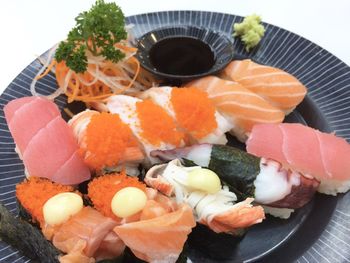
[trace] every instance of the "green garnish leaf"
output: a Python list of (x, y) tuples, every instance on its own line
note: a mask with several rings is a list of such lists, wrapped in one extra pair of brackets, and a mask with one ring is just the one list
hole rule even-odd
[(114, 46), (115, 44), (127, 38), (127, 33), (124, 28), (125, 24), (125, 18), (121, 9), (114, 3), (105, 3), (104, 0), (97, 0), (90, 10), (81, 13), (75, 18), (76, 22), (75, 26), (68, 34), (67, 40), (60, 42), (55, 55), (57, 62), (65, 61), (68, 67), (77, 73), (82, 73), (86, 71), (87, 67), (87, 59), (86, 52), (90, 52), (95, 56), (102, 56), (111, 61), (116, 63), (125, 57), (124, 53)]
[(253, 15), (245, 17), (242, 23), (235, 23), (233, 26), (234, 32), (233, 36), (237, 36), (240, 37), (242, 42), (244, 43), (246, 51), (248, 52), (253, 48), (258, 45), (258, 44), (264, 35), (265, 31), (265, 27), (261, 24), (261, 17), (257, 15), (253, 14)]

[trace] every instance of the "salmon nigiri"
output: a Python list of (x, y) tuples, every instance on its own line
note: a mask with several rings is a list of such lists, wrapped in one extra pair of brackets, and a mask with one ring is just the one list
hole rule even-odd
[(304, 99), (307, 91), (304, 85), (296, 78), (290, 74), (280, 69), (256, 63), (248, 59), (243, 60), (237, 60), (232, 62), (225, 68), (221, 74), (221, 77), (238, 82), (246, 88), (257, 94), (267, 100), (273, 105), (279, 108), (288, 114)]
[(233, 128), (231, 129), (231, 133), (243, 142), (247, 139), (249, 133), (254, 125), (258, 123), (279, 123), (283, 121), (284, 117), (284, 113), (279, 109), (273, 106), (261, 97), (236, 82), (224, 80), (214, 76), (209, 76), (191, 82), (186, 85), (197, 88), (207, 92), (209, 97), (213, 102), (218, 111), (230, 122), (233, 124)]
[(282, 124), (261, 124), (254, 126), (251, 134), (247, 142), (247, 151), (258, 156), (263, 156), (274, 159), (280, 162), (284, 165), (314, 177), (320, 181), (319, 192), (334, 195), (337, 193), (347, 192), (350, 188), (350, 164), (349, 160), (350, 152), (350, 144), (344, 139), (331, 134), (323, 133), (319, 131), (303, 125), (294, 123), (284, 123)]
[(150, 100), (143, 100), (133, 97), (125, 95), (115, 95), (108, 98), (106, 106), (111, 113), (119, 114), (120, 117), (130, 128), (139, 141), (143, 146), (149, 163), (153, 163), (157, 162), (157, 159), (150, 156), (150, 151), (157, 149), (171, 149), (185, 144), (184, 139), (184, 133), (178, 130), (175, 122), (171, 116), (161, 107)]
[(170, 116), (172, 116), (180, 129), (184, 131), (190, 139), (191, 143), (205, 142), (212, 143), (225, 144), (227, 141), (225, 133), (233, 127), (216, 109), (212, 101), (208, 98), (208, 94), (200, 90), (193, 88), (156, 87), (147, 90), (141, 94), (141, 98), (146, 99), (150, 99), (157, 104), (166, 110)]
[(133, 135), (130, 129), (120, 118), (118, 114), (111, 114), (104, 112), (100, 113), (92, 110), (86, 110), (76, 115), (69, 121), (84, 157), (84, 160), (90, 169), (99, 173), (100, 170), (106, 169), (121, 170), (122, 168), (126, 168), (129, 174), (138, 175), (138, 166), (144, 159), (144, 155), (139, 145), (137, 140)]
[(46, 99), (38, 97), (24, 97), (9, 102), (4, 108), (5, 117), (11, 133), (18, 148), (19, 153), (24, 163), (28, 175), (47, 178), (59, 183), (66, 184), (77, 184), (90, 179), (90, 172), (88, 168), (84, 163), (79, 153), (79, 148), (71, 130), (67, 124), (62, 118), (58, 108), (54, 103)]
[(185, 202), (190, 206), (198, 222), (207, 226), (215, 232), (220, 233), (240, 234), (242, 229), (261, 222), (265, 218), (264, 209), (260, 206), (252, 206), (251, 204), (255, 198), (247, 198), (244, 202), (235, 203), (237, 199), (236, 195), (229, 190), (227, 186), (221, 186), (220, 181), (216, 174), (198, 166), (190, 167), (186, 167), (182, 166), (180, 160), (176, 159), (166, 164), (157, 165), (151, 168), (147, 173), (144, 181), (149, 185), (173, 198), (179, 203)]

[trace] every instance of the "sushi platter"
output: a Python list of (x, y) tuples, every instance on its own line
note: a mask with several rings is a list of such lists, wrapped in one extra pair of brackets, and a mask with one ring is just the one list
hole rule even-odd
[(195, 11), (173, 11), (149, 13), (125, 17), (117, 5), (99, 0), (89, 11), (79, 14), (76, 25), (65, 40), (54, 46), (24, 69), (11, 83), (0, 97), (0, 262), (265, 262), (350, 262), (350, 160), (350, 68), (324, 49), (297, 35), (262, 21), (256, 15), (245, 18), (229, 14)]

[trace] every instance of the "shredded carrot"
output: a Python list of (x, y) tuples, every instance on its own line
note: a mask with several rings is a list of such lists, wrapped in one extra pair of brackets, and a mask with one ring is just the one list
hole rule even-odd
[(53, 59), (50, 63), (46, 69), (41, 75), (36, 77), (35, 79), (39, 80), (40, 79), (47, 75), (57, 63), (56, 60)]
[(50, 180), (36, 177), (31, 177), (28, 179), (21, 183), (17, 184), (16, 189), (16, 196), (20, 203), (25, 209), (32, 217), (34, 222), (39, 222), (41, 226), (44, 222), (43, 207), (47, 200), (56, 195), (60, 193), (67, 192), (74, 192), (74, 188), (70, 186), (62, 185), (55, 183), (51, 182)]
[(136, 108), (138, 117), (140, 120), (140, 124), (142, 131), (142, 137), (143, 137), (152, 144), (156, 146), (160, 146), (161, 142), (169, 143), (175, 146), (179, 146), (184, 137), (183, 133), (178, 131), (175, 123), (173, 119), (163, 108), (149, 100), (144, 100), (136, 103)]
[(129, 127), (120, 120), (119, 115), (104, 112), (92, 116), (86, 130), (86, 148), (82, 150), (85, 152), (85, 161), (90, 168), (96, 170), (102, 169), (104, 167), (108, 167), (118, 165), (120, 160), (125, 156), (124, 154), (127, 148), (137, 146), (138, 144)]
[(197, 139), (200, 139), (206, 136), (217, 128), (217, 124), (215, 114), (215, 108), (205, 92), (194, 88), (173, 88), (171, 95), (171, 102), (175, 112), (177, 122)]
[(140, 189), (145, 192), (146, 190), (146, 185), (138, 180), (136, 177), (130, 177), (125, 174), (125, 172), (118, 174), (114, 174), (106, 175), (98, 177), (91, 181), (88, 185), (88, 196), (92, 202), (95, 209), (102, 213), (105, 216), (115, 219), (120, 220), (119, 218), (115, 216), (111, 209), (111, 202), (115, 194), (120, 190), (126, 187), (135, 187)]

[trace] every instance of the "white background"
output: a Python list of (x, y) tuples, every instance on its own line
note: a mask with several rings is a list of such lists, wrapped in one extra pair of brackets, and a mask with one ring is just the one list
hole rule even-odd
[[(162, 0), (118, 0), (116, 4), (120, 5), (126, 16), (148, 12), (170, 10), (199, 10), (223, 12), (245, 16), (254, 13), (261, 15), (264, 21), (284, 28), (300, 35), (316, 43), (329, 51), (350, 65), (350, 0), (222, 0), (207, 1), (203, 0), (174, 0), (170, 1)], [(67, 33), (75, 24), (74, 19), (78, 13), (89, 8), (95, 0), (1, 0), (0, 5), (0, 31), (1, 35), (0, 44), (1, 59), (0, 64), (0, 93), (5, 89), (12, 79), (38, 55), (44, 52), (54, 44), (65, 38)]]

